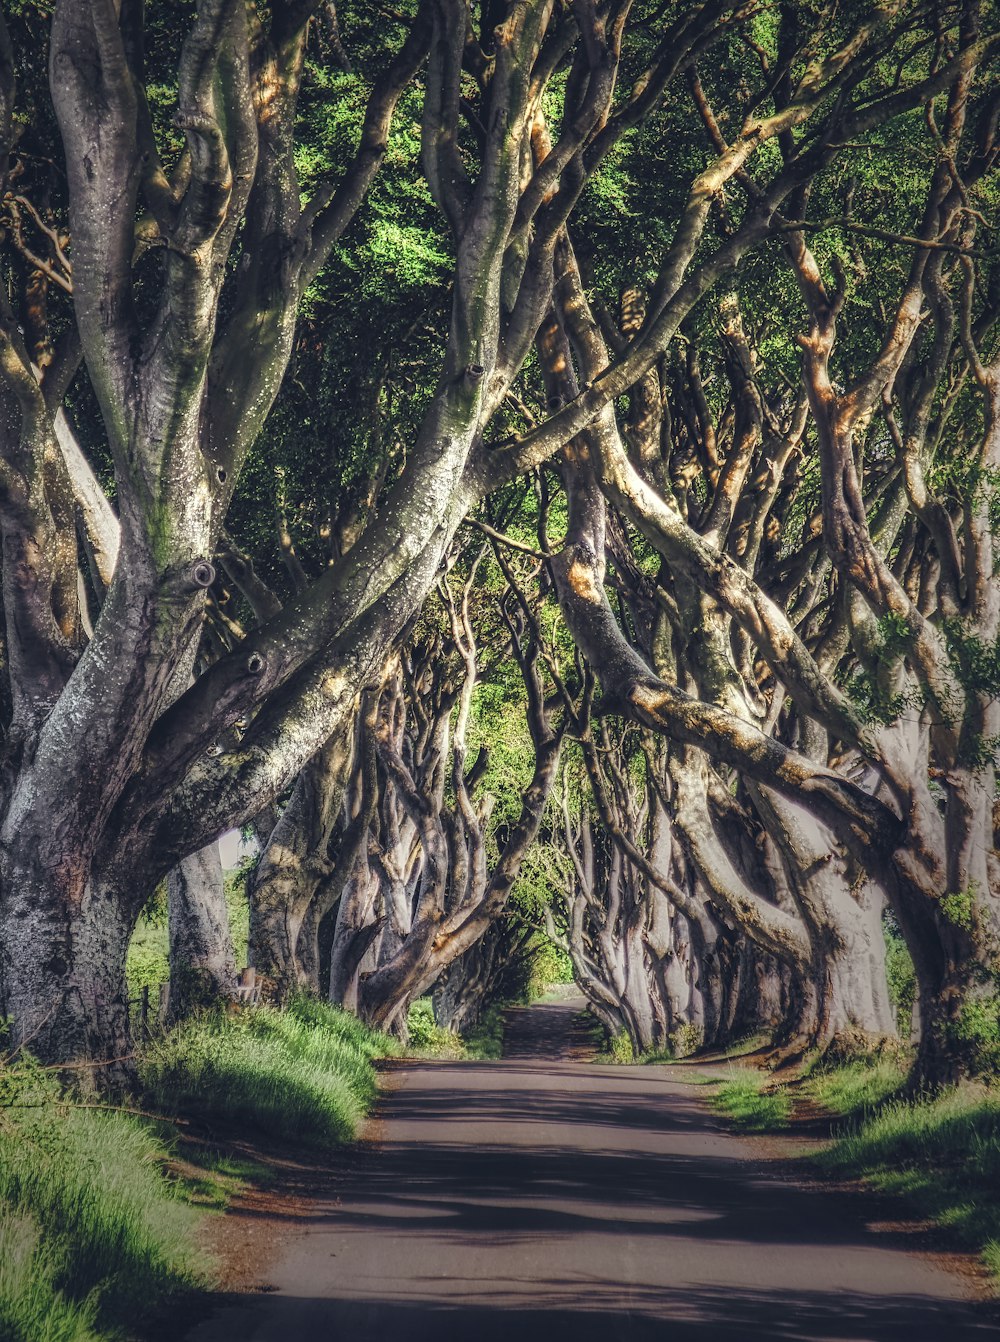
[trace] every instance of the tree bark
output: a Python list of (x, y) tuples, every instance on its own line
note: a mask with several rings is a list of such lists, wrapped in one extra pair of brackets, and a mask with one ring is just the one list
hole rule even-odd
[(167, 1019), (174, 1023), (195, 1010), (234, 999), (236, 986), (236, 965), (224, 885), (223, 871), (218, 844), (213, 844), (182, 861), (167, 877), (170, 972)]

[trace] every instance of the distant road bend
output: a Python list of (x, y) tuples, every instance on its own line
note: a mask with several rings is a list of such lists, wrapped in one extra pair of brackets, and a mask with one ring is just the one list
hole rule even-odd
[(267, 1274), (275, 1289), (267, 1295), (226, 1297), (188, 1342), (670, 1342), (959, 1342), (1000, 1337), (993, 1307), (976, 1299), (973, 1282), (907, 1246), (907, 1236), (867, 1226), (864, 1197), (796, 1184), (769, 1168), (750, 1143), (730, 1134), (708, 1113), (696, 1087), (658, 1069), (585, 1065), (575, 1004), (558, 1003), (512, 1012), (503, 1063), (407, 1062), (395, 1072), (378, 1117), (378, 1140), (349, 1168), (306, 1226), (289, 1234)]

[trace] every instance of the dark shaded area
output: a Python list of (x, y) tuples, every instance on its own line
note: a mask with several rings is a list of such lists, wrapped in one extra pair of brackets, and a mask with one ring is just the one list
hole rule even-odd
[(539, 1003), (529, 1007), (516, 1007), (506, 1010), (504, 1020), (504, 1058), (510, 1060), (530, 1059), (570, 1061), (586, 1061), (593, 1057), (600, 1043), (602, 1030), (596, 1019), (574, 1004), (556, 1003)]
[(293, 1237), (274, 1272), (275, 1294), (218, 1300), (222, 1311), (191, 1335), (191, 1342), (260, 1341), (347, 1337), (357, 1342), (474, 1339), (478, 1342), (588, 1342), (661, 1338), (677, 1342), (825, 1339), (829, 1342), (951, 1342), (1000, 1336), (993, 1306), (973, 1300), (965, 1284), (918, 1251), (929, 1246), (918, 1234), (887, 1234), (865, 1225), (874, 1203), (858, 1194), (802, 1186), (760, 1165), (751, 1146), (723, 1130), (698, 1099), (698, 1092), (655, 1069), (582, 1066), (564, 1059), (588, 1047), (572, 1005), (515, 1012), (506, 1038), (514, 1057), (497, 1064), (403, 1064), (381, 1108), (383, 1140), (345, 1162), (304, 1235)]
[(552, 1287), (572, 1291), (576, 1300), (548, 1307), (512, 1308), (500, 1301), (492, 1304), (447, 1304), (436, 1298), (419, 1298), (404, 1302), (366, 1301), (339, 1302), (325, 1297), (303, 1298), (264, 1297), (253, 1315), (245, 1314), (246, 1297), (223, 1298), (232, 1306), (233, 1333), (197, 1330), (195, 1338), (270, 1339), (383, 1339), (387, 1342), (591, 1342), (855, 1342), (909, 1342), (913, 1338), (949, 1342), (956, 1338), (987, 1339), (997, 1337), (997, 1326), (986, 1319), (958, 1318), (952, 1305), (918, 1296), (886, 1298), (843, 1291), (832, 1297), (822, 1292), (722, 1291), (657, 1291), (640, 1298), (633, 1291), (620, 1309), (598, 1306), (573, 1283), (555, 1283)]

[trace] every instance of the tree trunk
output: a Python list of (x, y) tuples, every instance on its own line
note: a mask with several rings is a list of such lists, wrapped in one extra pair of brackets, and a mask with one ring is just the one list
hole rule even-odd
[(0, 910), (0, 1014), (13, 1022), (12, 1043), (49, 1060), (88, 1060), (70, 1074), (75, 1084), (86, 1090), (127, 1088), (134, 1074), (125, 970), (126, 955), (135, 920), (124, 912), (128, 905), (115, 885), (92, 880), (85, 887), (80, 902), (74, 909), (54, 902), (50, 874), (39, 866), (31, 867), (23, 859), (18, 863), (16, 883), (4, 872)]
[(195, 1010), (234, 998), (236, 985), (236, 967), (218, 843), (214, 843), (181, 861), (167, 876), (170, 971), (167, 1019), (174, 1023)]
[(365, 857), (359, 857), (345, 885), (338, 908), (331, 952), (329, 1001), (355, 1013), (358, 1008), (358, 973), (364, 957), (382, 926), (376, 910), (378, 886)]
[(247, 885), (250, 908), (249, 960), (278, 1001), (300, 988), (309, 986), (309, 972), (298, 960), (301, 931), (313, 902), (331, 870), (328, 848), (344, 799), (345, 788), (354, 756), (354, 725), (336, 732), (300, 773), (288, 802), (277, 820)]
[[(984, 1073), (991, 1061), (983, 1046), (995, 1045), (998, 1011), (995, 982), (984, 963), (983, 936), (987, 934), (982, 922), (977, 924), (957, 903), (949, 906), (951, 917), (935, 909), (928, 921), (935, 929), (929, 933), (921, 929), (922, 940), (917, 943), (914, 919), (906, 930), (908, 946), (918, 948), (914, 958), (918, 982), (919, 1041), (915, 1067), (910, 1080), (912, 1088), (935, 1090)], [(991, 935), (997, 937), (996, 924)]]

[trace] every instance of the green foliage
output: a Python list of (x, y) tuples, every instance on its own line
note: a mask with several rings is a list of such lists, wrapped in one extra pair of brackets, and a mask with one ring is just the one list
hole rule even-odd
[(939, 908), (948, 922), (967, 931), (972, 931), (975, 923), (975, 893), (972, 889), (948, 893), (939, 900)]
[(888, 1103), (842, 1134), (822, 1160), (828, 1168), (862, 1174), (878, 1188), (905, 1195), (920, 1211), (958, 1233), (964, 1241), (981, 1249), (991, 1271), (1000, 1276), (1000, 1103), (994, 1094), (971, 1088), (952, 1090), (937, 1098)]
[(883, 919), (883, 932), (886, 949), (886, 969), (889, 998), (895, 1012), (898, 1032), (904, 1037), (909, 1037), (912, 1013), (917, 991), (916, 976), (912, 959), (894, 917), (888, 912)]
[(534, 1001), (552, 986), (562, 984), (571, 984), (574, 979), (572, 962), (567, 952), (555, 944), (546, 936), (540, 933), (534, 938), (532, 945), (531, 979), (528, 986), (527, 1001)]
[(844, 690), (857, 708), (863, 720), (869, 723), (886, 725), (895, 722), (907, 708), (920, 708), (921, 696), (916, 690), (892, 694), (887, 688), (883, 674), (903, 657), (912, 645), (913, 631), (904, 619), (890, 612), (877, 622), (870, 652), (870, 664), (843, 678)]
[(321, 1148), (351, 1140), (376, 1095), (372, 1059), (396, 1051), (392, 1041), (362, 1025), (354, 1016), (304, 996), (293, 1001), (287, 1013), (265, 1008), (231, 1014), (211, 1013), (184, 1023), (149, 1047), (142, 1062), (141, 1077), (152, 1104), (167, 1114), (194, 1115), (228, 1125), (248, 1126), (268, 1136)]
[(247, 964), (248, 958), (249, 923), (249, 905), (246, 893), (246, 879), (248, 868), (245, 863), (241, 868), (224, 873), (224, 887), (236, 968), (241, 968)]
[[(143, 988), (148, 987), (155, 1007), (159, 985), (167, 981), (170, 973), (167, 919), (166, 884), (160, 886), (140, 917), (130, 941), (126, 963), (126, 973), (130, 1000), (138, 998)], [(249, 908), (245, 891), (246, 867), (224, 873), (224, 885), (236, 966), (246, 965), (249, 930)]]
[(950, 1028), (953, 1043), (959, 1052), (971, 1062), (971, 1070), (984, 1077), (993, 1078), (1000, 1072), (1000, 997), (994, 992), (982, 992), (970, 996), (962, 1003), (957, 1018)]
[(523, 791), (530, 782), (533, 770), (534, 750), (523, 707), (523, 686), (516, 667), (507, 667), (503, 675), (478, 683), (474, 694), (468, 734), (470, 760), (481, 747), (489, 751), (489, 766), (482, 782), (483, 790), (497, 797), (492, 819), (492, 858), (498, 856), (507, 831), (519, 818)]
[(672, 1055), (677, 1058), (682, 1058), (690, 1056), (698, 1052), (704, 1044), (704, 1032), (702, 1027), (692, 1022), (685, 1022), (672, 1031), (669, 1037)]
[(410, 1050), (414, 1053), (436, 1057), (491, 1060), (503, 1057), (505, 1002), (493, 1002), (483, 1010), (476, 1025), (463, 1036), (438, 1025), (435, 1020), (432, 997), (421, 997), (410, 1006), (407, 1020)]
[(791, 1100), (784, 1090), (768, 1090), (769, 1077), (748, 1069), (733, 1070), (731, 1079), (721, 1085), (712, 1098), (712, 1105), (719, 1112), (727, 1116), (738, 1127), (746, 1131), (761, 1132), (786, 1127), (792, 1108)]
[(410, 1005), (407, 1020), (409, 1046), (412, 1051), (437, 1056), (459, 1057), (464, 1056), (462, 1041), (456, 1033), (437, 1025), (434, 1015), (433, 1003), (431, 997), (421, 997)]
[(163, 1172), (168, 1152), (149, 1124), (126, 1113), (101, 1110), (71, 1099), (52, 1075), (26, 1057), (0, 1063), (0, 1335), (18, 1342), (81, 1342), (92, 1337), (118, 1335), (119, 1327), (136, 1325), (156, 1312), (168, 1297), (199, 1282), (203, 1271), (191, 1239), (196, 1213), (182, 1202)]
[(0, 1336), (8, 1342), (96, 1342), (93, 1301), (77, 1303), (64, 1297), (55, 1286), (55, 1264), (41, 1245), (37, 1225), (29, 1215), (15, 1215), (0, 1204)]
[(942, 620), (942, 627), (951, 663), (957, 677), (964, 688), (994, 696), (1000, 694), (1000, 639), (992, 641), (984, 640), (975, 628), (958, 618)]
[(810, 1075), (803, 1092), (829, 1113), (842, 1117), (846, 1117), (873, 1110), (901, 1088), (905, 1081), (908, 1068), (903, 1057), (884, 1057), (871, 1061), (858, 1060), (827, 1068), (819, 1068)]
[[(919, 1212), (954, 1230), (964, 1242), (980, 1249), (991, 1272), (1000, 1277), (1000, 1100), (994, 1091), (978, 1086), (957, 1087), (934, 1098), (897, 1099), (908, 1073), (908, 1059), (902, 1047), (896, 1052), (814, 1070), (798, 1093), (836, 1117), (849, 1120), (838, 1128), (833, 1144), (816, 1157), (825, 1168), (852, 1176), (861, 1175), (880, 1189), (904, 1196)], [(784, 1126), (794, 1104), (788, 1088), (763, 1094), (767, 1078), (748, 1071), (720, 1087), (712, 1103), (748, 1130), (763, 1131)]]
[(139, 997), (143, 988), (148, 987), (151, 993), (151, 1002), (156, 1003), (156, 993), (160, 984), (169, 979), (168, 937), (166, 927), (150, 928), (139, 924), (130, 940), (126, 963), (126, 972), (129, 997), (135, 999)]
[(627, 1065), (635, 1063), (635, 1055), (632, 1042), (627, 1032), (623, 1030), (612, 1036), (608, 1043), (608, 1055), (611, 1061), (618, 1064)]

